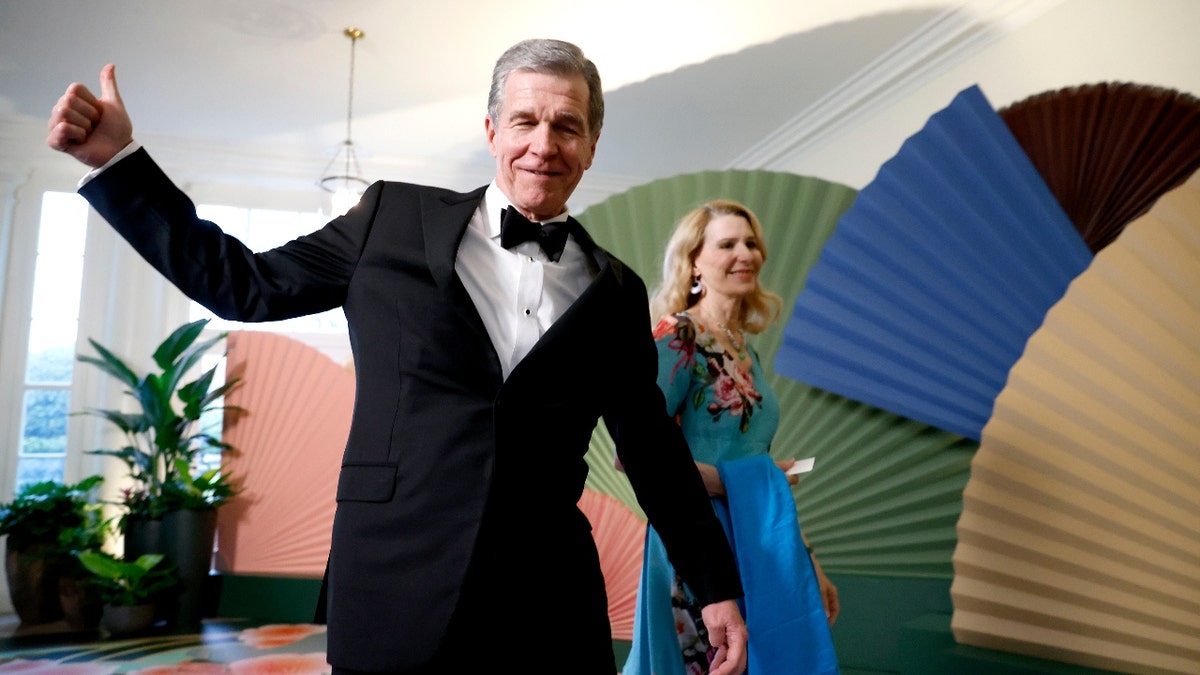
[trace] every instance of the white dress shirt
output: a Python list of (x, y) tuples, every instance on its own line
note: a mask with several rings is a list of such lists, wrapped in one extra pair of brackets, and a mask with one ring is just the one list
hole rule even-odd
[[(537, 242), (527, 241), (507, 250), (500, 245), (500, 223), (503, 210), (512, 205), (493, 180), (471, 220), (460, 244), (455, 267), (487, 330), (500, 361), (505, 380), (548, 329), (585, 290), (597, 270), (573, 237), (569, 237), (559, 262), (551, 263)], [(565, 212), (545, 222), (565, 221), (569, 215)]]

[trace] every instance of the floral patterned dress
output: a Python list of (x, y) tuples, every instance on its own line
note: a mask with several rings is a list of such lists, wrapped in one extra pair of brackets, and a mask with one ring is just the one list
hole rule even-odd
[[(752, 367), (748, 373), (739, 366), (736, 356), (725, 351), (713, 334), (684, 312), (662, 318), (653, 331), (659, 353), (659, 385), (665, 394), (668, 409), (680, 424), (695, 460), (715, 466), (718, 462), (767, 453), (779, 424), (780, 406), (765, 379), (757, 353), (748, 347)], [(698, 604), (673, 572), (653, 528), (648, 529), (642, 577), (639, 588), (631, 657), (622, 671), (624, 675), (688, 675), (706, 673), (711, 655)], [(667, 612), (672, 616), (682, 662), (662, 645), (663, 639), (650, 624), (664, 624)], [(662, 602), (669, 592), (670, 609)]]
[(767, 453), (779, 424), (779, 405), (765, 378), (757, 353), (747, 346), (752, 365), (749, 373), (739, 367), (736, 356), (724, 350), (712, 333), (684, 312), (663, 318), (653, 330), (659, 353), (659, 384), (667, 400), (668, 409), (679, 422), (696, 461), (714, 465), (720, 461)]

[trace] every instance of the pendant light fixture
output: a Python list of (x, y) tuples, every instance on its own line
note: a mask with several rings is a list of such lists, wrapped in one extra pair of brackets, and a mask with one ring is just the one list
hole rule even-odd
[(343, 32), (351, 41), (346, 130), (346, 137), (326, 167), (318, 183), (322, 189), (332, 194), (332, 215), (337, 216), (343, 214), (358, 201), (369, 182), (362, 177), (351, 133), (354, 89), (355, 45), (365, 34), (361, 29), (354, 27), (346, 27)]

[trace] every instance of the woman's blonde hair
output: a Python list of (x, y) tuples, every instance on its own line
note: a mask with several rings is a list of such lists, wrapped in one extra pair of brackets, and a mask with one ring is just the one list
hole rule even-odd
[[(662, 280), (651, 298), (651, 315), (655, 321), (666, 315), (680, 312), (693, 306), (702, 296), (691, 293), (694, 260), (702, 247), (707, 226), (716, 217), (726, 215), (742, 216), (749, 223), (765, 262), (767, 258), (767, 249), (759, 219), (749, 208), (732, 200), (716, 199), (708, 201), (684, 215), (678, 222), (667, 244), (663, 264)], [(754, 292), (743, 298), (739, 323), (746, 333), (761, 333), (778, 318), (782, 304), (779, 296), (763, 288), (760, 282)]]

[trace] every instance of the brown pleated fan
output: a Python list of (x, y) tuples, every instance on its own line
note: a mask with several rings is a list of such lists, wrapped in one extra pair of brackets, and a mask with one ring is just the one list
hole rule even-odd
[(355, 387), (352, 373), (312, 347), (284, 335), (258, 331), (239, 331), (229, 333), (226, 371), (243, 380), (227, 397), (226, 404), (243, 408), (246, 414), (227, 416), (222, 438), (239, 450), (227, 463), (243, 488), (241, 493), (219, 510), (217, 570), (241, 574), (288, 575), (321, 578), (329, 551), (337, 481), (351, 416)]
[(1200, 165), (1200, 98), (1165, 88), (1129, 83), (1101, 83), (1066, 88), (1034, 95), (998, 111), (1094, 254), (1112, 242), (1127, 224), (1148, 210), (1162, 194), (1184, 182)]

